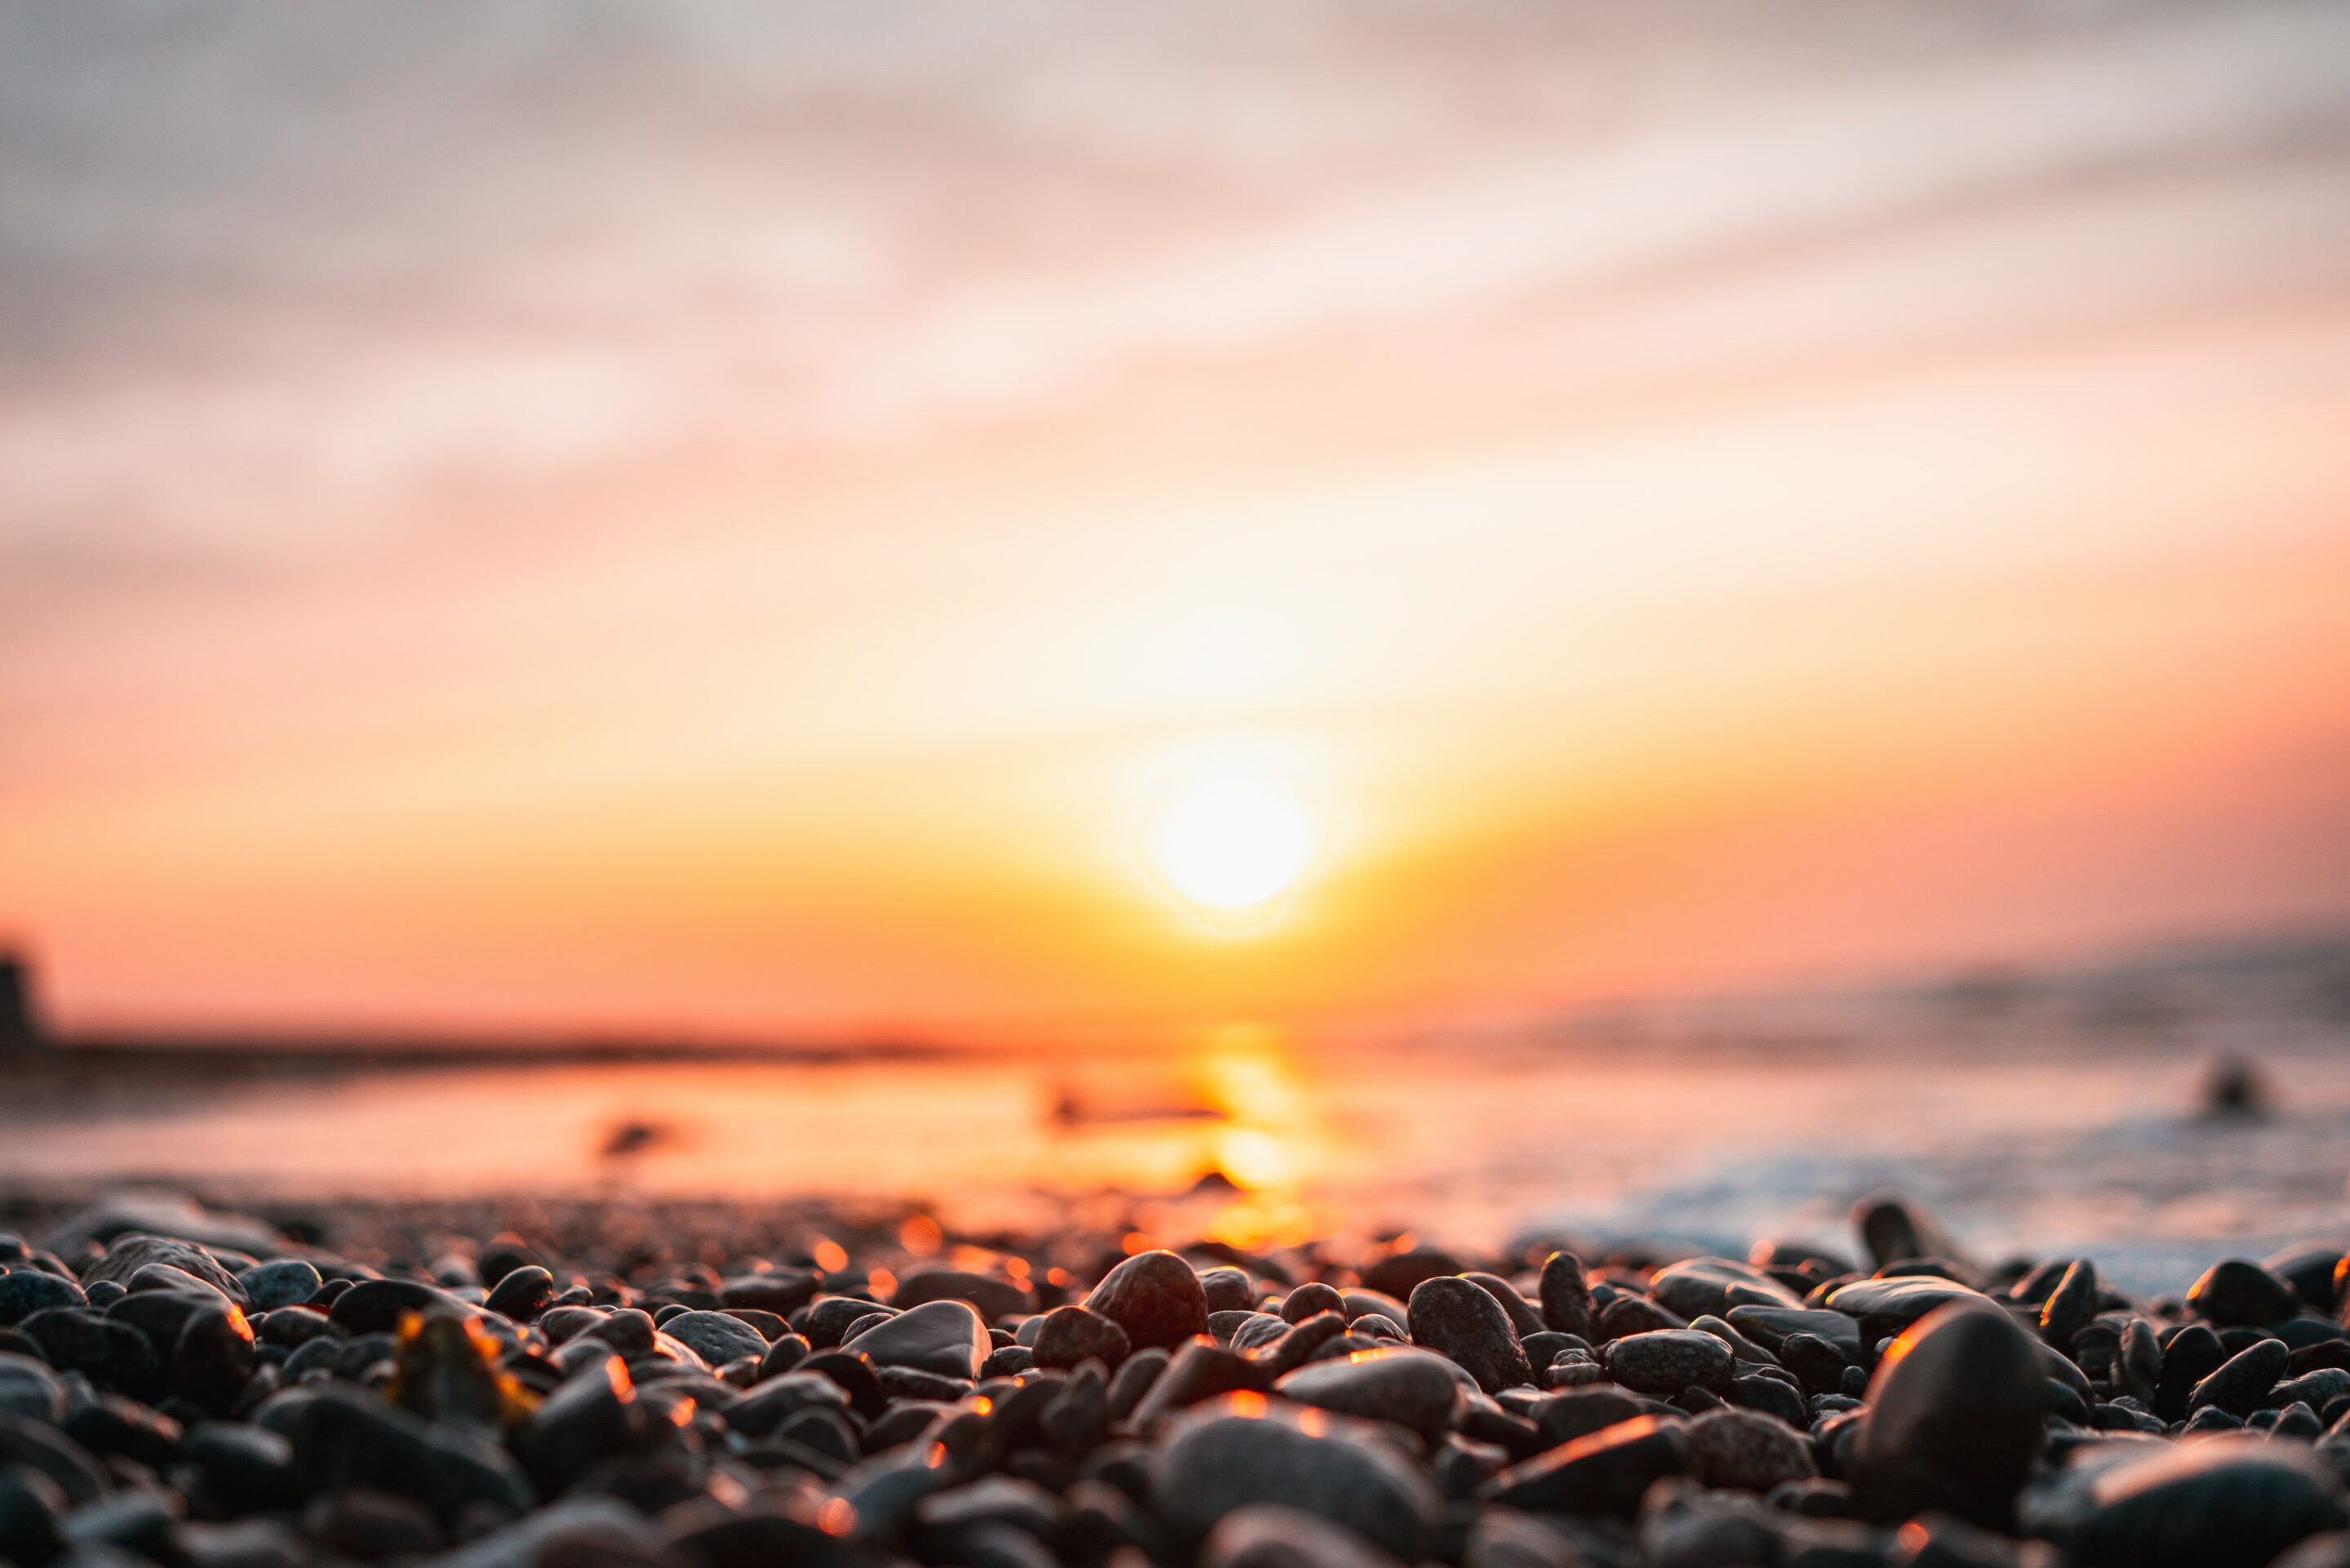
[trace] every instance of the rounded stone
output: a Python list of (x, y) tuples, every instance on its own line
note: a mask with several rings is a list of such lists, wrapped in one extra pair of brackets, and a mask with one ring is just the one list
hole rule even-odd
[(1281, 1377), (1274, 1385), (1275, 1392), (1300, 1404), (1369, 1419), (1392, 1421), (1434, 1438), (1451, 1428), (1460, 1408), (1463, 1394), (1458, 1378), (1440, 1358), (1426, 1351), (1401, 1346), (1354, 1352), (1343, 1357), (1312, 1363)]
[(1407, 1563), (1419, 1561), (1433, 1543), (1440, 1512), (1440, 1494), (1424, 1470), (1394, 1445), (1358, 1429), (1354, 1422), (1319, 1411), (1305, 1421), (1295, 1407), (1243, 1392), (1219, 1397), (1176, 1418), (1150, 1464), (1150, 1493), (1161, 1516), (1183, 1541), (1198, 1541), (1231, 1511), (1254, 1504), (1280, 1503), (1347, 1527)]
[(1038, 1366), (1058, 1368), (1072, 1368), (1089, 1359), (1099, 1361), (1113, 1371), (1126, 1359), (1131, 1349), (1127, 1334), (1117, 1322), (1082, 1306), (1064, 1305), (1044, 1315), (1031, 1343)]
[(2199, 1278), (2189, 1289), (2187, 1299), (2189, 1311), (2217, 1327), (2264, 1327), (2293, 1315), (2299, 1309), (2298, 1294), (2289, 1283), (2261, 1265), (2245, 1260), (2232, 1259), (2216, 1264)]
[(1209, 1312), (1204, 1289), (1196, 1272), (1181, 1258), (1165, 1250), (1141, 1252), (1122, 1261), (1097, 1284), (1082, 1303), (1087, 1309), (1118, 1324), (1133, 1348), (1172, 1346), (1207, 1330)]
[(244, 1290), (252, 1310), (266, 1311), (307, 1302), (323, 1282), (316, 1266), (303, 1259), (280, 1259), (256, 1264), (237, 1273), (236, 1279)]
[(1408, 1328), (1413, 1344), (1439, 1352), (1467, 1370), (1487, 1394), (1533, 1382), (1533, 1371), (1504, 1308), (1486, 1291), (1465, 1278), (1450, 1275), (1426, 1279), (1413, 1289), (1408, 1309)]
[(1634, 1390), (1663, 1397), (1675, 1396), (1693, 1386), (1719, 1395), (1728, 1390), (1733, 1376), (1735, 1356), (1727, 1343), (1700, 1330), (1653, 1330), (1609, 1341), (1601, 1350), (1602, 1363), (1613, 1380)]
[(769, 1344), (754, 1326), (719, 1311), (696, 1310), (675, 1315), (661, 1325), (661, 1332), (689, 1346), (713, 1367), (744, 1357), (764, 1357)]
[(27, 1265), (0, 1275), (0, 1325), (16, 1325), (33, 1314), (53, 1308), (85, 1306), (88, 1298), (75, 1282)]
[(1894, 1523), (1929, 1509), (1940, 1508), (1992, 1529), (2008, 1523), (2015, 1495), (2040, 1452), (2048, 1396), (2037, 1345), (2002, 1309), (1959, 1304), (1939, 1309), (1902, 1334), (1881, 1359), (1867, 1391), (1867, 1422), (1859, 1438), (1851, 1476), (1856, 1509), (1866, 1519)]
[(899, 1366), (965, 1380), (975, 1378), (993, 1346), (985, 1326), (973, 1308), (962, 1301), (943, 1300), (927, 1303), (877, 1323), (844, 1343), (845, 1346), (862, 1354), (877, 1366)]
[(1783, 1482), (1815, 1478), (1817, 1470), (1807, 1436), (1774, 1417), (1752, 1410), (1726, 1407), (1703, 1413), (1688, 1423), (1682, 1432), (1691, 1475), (1707, 1486), (1764, 1492)]

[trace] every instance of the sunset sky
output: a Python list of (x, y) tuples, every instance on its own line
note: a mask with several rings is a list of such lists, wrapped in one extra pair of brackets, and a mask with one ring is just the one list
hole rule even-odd
[[(1044, 1019), (1506, 1015), (1594, 997), (2026, 959), (2154, 938), (2350, 923), (2350, 8), (2337, 4), (1617, 3), (982, 0), (772, 6), (387, 3), (332, 7), (0, 4), (0, 924), (35, 954), (66, 1026), (983, 1032)], [(1204, 907), (1171, 842), (1219, 854), (1225, 800), (1279, 841), (1228, 870), (1292, 884), (1237, 916)]]

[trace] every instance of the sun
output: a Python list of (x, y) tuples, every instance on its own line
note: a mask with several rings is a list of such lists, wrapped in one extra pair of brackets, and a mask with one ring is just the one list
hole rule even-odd
[(1234, 912), (1258, 909), (1290, 890), (1309, 870), (1323, 843), (1323, 826), (1310, 805), (1275, 772), (1245, 759), (1224, 759), (1195, 768), (1175, 785), (1154, 824), (1149, 841), (1150, 857), (1160, 875), (1183, 898), (1211, 911)]

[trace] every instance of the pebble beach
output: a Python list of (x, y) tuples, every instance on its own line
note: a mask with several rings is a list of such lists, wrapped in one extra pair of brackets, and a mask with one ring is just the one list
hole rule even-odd
[(2338, 1244), (2211, 1261), (2160, 1294), (2116, 1289), (2090, 1257), (1977, 1257), (1917, 1203), (1879, 1196), (1855, 1208), (1847, 1235), (1762, 1239), (1741, 1259), (1638, 1245), (1458, 1250), (1422, 1235), (1263, 1249), (1109, 1229), (963, 1235), (918, 1210), (740, 1203), (338, 1204), (240, 1213), (155, 1194), (1, 1207), (0, 1560), (34, 1568), (321, 1568), (370, 1562), (458, 1568), (764, 1568), (769, 1564), (1114, 1568), (1699, 1568), (1710, 1564), (2350, 1564), (2350, 1335), (2340, 1317), (2350, 1266)]

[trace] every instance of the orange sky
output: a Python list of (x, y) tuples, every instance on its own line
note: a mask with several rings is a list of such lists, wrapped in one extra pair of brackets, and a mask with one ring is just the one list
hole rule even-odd
[[(1633, 22), (1496, 3), (1446, 13), (1204, 6), (1166, 33), (1098, 13), (1037, 36), (1015, 6), (909, 6), (884, 25), (667, 6), (608, 38), (518, 0), (475, 25), (359, 8), (288, 34), (228, 13), (170, 48), (94, 19), (0, 41), (0, 99), (38, 136), (0, 134), (0, 265), (29, 303), (0, 336), (0, 917), (36, 950), (66, 1023), (975, 1031), (1037, 1018), (1504, 1013), (1595, 995), (2028, 957), (2150, 937), (2350, 919), (2350, 21), (2311, 4), (2049, 17), (1930, 5), (1796, 7), (1794, 29), (1694, 6)], [(1201, 919), (1149, 862), (1149, 822), (1190, 757), (1237, 747), (1310, 804), (1323, 836), (1309, 878), (1243, 931)], [(191, 48), (212, 88), (162, 88)]]

